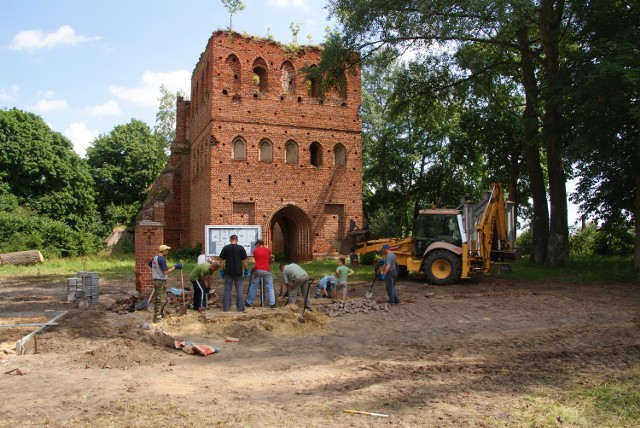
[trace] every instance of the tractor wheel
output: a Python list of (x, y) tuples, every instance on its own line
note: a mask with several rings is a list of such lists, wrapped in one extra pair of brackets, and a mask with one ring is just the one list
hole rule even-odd
[(428, 254), (424, 262), (423, 269), (426, 276), (429, 282), (434, 285), (447, 285), (455, 283), (459, 280), (461, 273), (461, 262), (459, 257), (450, 251), (442, 250), (435, 250)]

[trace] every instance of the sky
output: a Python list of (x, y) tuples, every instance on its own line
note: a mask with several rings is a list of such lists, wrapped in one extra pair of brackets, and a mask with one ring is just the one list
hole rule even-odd
[[(75, 151), (84, 158), (86, 149), (97, 136), (109, 133), (115, 126), (128, 123), (132, 119), (142, 120), (153, 127), (158, 109), (161, 84), (174, 93), (180, 89), (189, 97), (191, 74), (213, 31), (228, 29), (230, 14), (219, 0), (4, 0), (0, 20), (0, 108), (16, 108), (37, 114), (55, 131), (60, 132), (73, 142)], [(242, 0), (246, 8), (233, 16), (233, 30), (248, 35), (263, 37), (271, 36), (277, 42), (290, 43), (293, 39), (291, 24), (299, 24), (300, 28), (297, 38), (299, 44), (321, 44), (327, 27), (334, 25), (328, 21), (328, 13), (323, 0)]]

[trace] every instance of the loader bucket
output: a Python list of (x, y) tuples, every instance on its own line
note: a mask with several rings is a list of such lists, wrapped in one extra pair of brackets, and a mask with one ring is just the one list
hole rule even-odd
[(354, 247), (352, 240), (348, 238), (344, 238), (339, 240), (328, 240), (329, 244), (341, 254), (349, 254), (353, 251)]

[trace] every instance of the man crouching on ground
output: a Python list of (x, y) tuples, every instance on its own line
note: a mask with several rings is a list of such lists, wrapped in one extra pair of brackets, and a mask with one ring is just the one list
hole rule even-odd
[(219, 269), (220, 265), (217, 261), (212, 260), (210, 263), (202, 263), (197, 265), (192, 271), (190, 276), (190, 280), (193, 286), (194, 293), (193, 294), (193, 309), (203, 313), (207, 306), (207, 289), (211, 288), (211, 274)]
[(282, 273), (284, 282), (288, 291), (288, 304), (295, 304), (298, 290), (302, 291), (302, 298), (307, 300), (304, 303), (306, 310), (311, 311), (313, 310), (309, 301), (309, 295), (308, 291), (309, 283), (309, 278), (307, 273), (298, 265), (294, 263), (285, 265), (281, 263), (280, 270)]

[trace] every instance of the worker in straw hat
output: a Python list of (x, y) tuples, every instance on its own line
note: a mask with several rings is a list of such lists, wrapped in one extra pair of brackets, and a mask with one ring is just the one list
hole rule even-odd
[(153, 322), (155, 323), (160, 322), (163, 317), (166, 303), (166, 285), (169, 273), (183, 268), (183, 264), (179, 263), (169, 268), (166, 262), (166, 257), (171, 247), (163, 244), (159, 246), (157, 254), (148, 264), (151, 267), (154, 286), (154, 309)]

